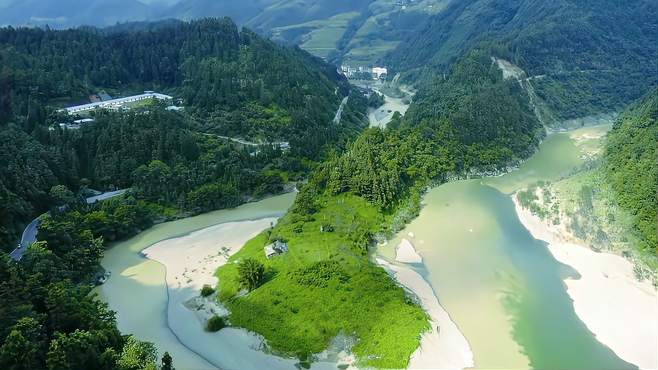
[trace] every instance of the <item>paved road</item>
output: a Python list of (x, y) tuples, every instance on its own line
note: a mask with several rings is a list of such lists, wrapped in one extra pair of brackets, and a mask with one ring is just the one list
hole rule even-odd
[(29, 223), (24, 230), (19, 246), (10, 253), (10, 256), (13, 260), (18, 261), (22, 258), (25, 252), (30, 245), (35, 242), (38, 230), (38, 217)]
[[(19, 246), (10, 253), (11, 258), (16, 261), (20, 261), (25, 253), (28, 247), (35, 242), (37, 237), (39, 220), (36, 218), (29, 223), (24, 230), (21, 239)], [(116, 191), (106, 192), (92, 197), (86, 198), (86, 203), (91, 204), (118, 196), (123, 194), (129, 189), (122, 189)]]
[(203, 133), (203, 135), (209, 136), (213, 136), (219, 138), (228, 140), (242, 145), (255, 147), (266, 146), (274, 146), (279, 148), (285, 150), (289, 148), (289, 142), (259, 142), (261, 143), (247, 141), (242, 139), (225, 136), (216, 134), (208, 133)]
[(343, 98), (338, 108), (333, 121), (334, 124), (339, 124), (341, 119), (344, 108), (348, 101), (349, 97), (350, 96), (347, 96)]

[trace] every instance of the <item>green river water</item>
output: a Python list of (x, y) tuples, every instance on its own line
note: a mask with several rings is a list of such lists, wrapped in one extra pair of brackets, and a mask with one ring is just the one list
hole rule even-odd
[[(541, 180), (550, 181), (568, 174), (582, 162), (580, 150), (568, 132), (550, 135), (542, 144), (537, 154), (515, 171), (500, 177), (481, 180), (468, 180), (449, 183), (430, 190), (424, 199), (424, 206), (419, 217), (378, 253), (392, 259), (394, 248), (403, 237), (410, 239), (423, 259), (423, 264), (413, 267), (431, 283), (441, 303), (465, 335), (473, 350), (476, 368), (485, 369), (515, 369), (519, 368), (558, 369), (624, 369), (635, 367), (620, 359), (608, 348), (597, 341), (575, 314), (572, 302), (565, 289), (563, 279), (567, 277), (578, 278), (577, 273), (554, 259), (542, 241), (534, 239), (519, 221), (509, 193)], [(582, 130), (605, 132), (609, 125)]]
[(106, 283), (95, 289), (100, 298), (108, 303), (111, 309), (116, 312), (118, 326), (122, 333), (133, 334), (139, 339), (156, 343), (161, 353), (168, 350), (175, 360), (175, 365), (179, 370), (198, 369), (211, 369), (215, 367), (191, 350), (182, 345), (167, 325), (167, 292), (164, 267), (158, 263), (141, 256), (140, 251), (160, 241), (184, 235), (197, 230), (221, 223), (264, 218), (283, 215), (294, 201), (295, 193), (289, 193), (238, 207), (234, 209), (216, 211), (193, 217), (165, 223), (157, 225), (125, 241), (116, 244), (106, 251), (101, 265), (112, 274)]
[[(415, 234), (412, 240), (424, 260), (424, 264), (412, 266), (431, 283), (440, 301), (463, 332), (473, 349), (477, 368), (492, 369), (538, 368), (543, 369), (610, 369), (633, 368), (596, 340), (576, 315), (562, 281), (567, 276), (577, 277), (571, 269), (557, 262), (548, 251), (543, 242), (535, 240), (518, 220), (509, 193), (540, 180), (551, 180), (567, 174), (582, 162), (579, 149), (567, 132), (549, 136), (534, 156), (517, 170), (504, 176), (482, 180), (459, 181), (443, 185), (428, 192), (420, 216), (386, 247), (380, 248), (379, 253), (390, 258), (398, 241), (410, 232)], [(178, 236), (219, 223), (283, 215), (294, 199), (293, 193), (242, 206), (236, 209), (218, 211), (191, 218), (158, 225), (126, 241), (117, 244), (107, 251), (102, 265), (113, 274), (107, 283), (96, 290), (117, 314), (118, 326), (122, 332), (134, 334), (141, 339), (157, 342), (159, 348), (170, 351), (180, 368), (208, 368), (212, 366), (178, 341), (166, 325), (166, 307), (167, 293), (162, 266), (141, 256), (138, 252), (159, 241)], [(606, 130), (609, 125), (587, 130)]]

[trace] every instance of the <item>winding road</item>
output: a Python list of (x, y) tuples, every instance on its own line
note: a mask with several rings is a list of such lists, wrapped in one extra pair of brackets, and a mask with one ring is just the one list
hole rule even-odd
[[(39, 222), (39, 216), (31, 221), (25, 228), (22, 234), (21, 240), (18, 246), (10, 254), (10, 258), (15, 261), (20, 261), (30, 245), (36, 242)], [(105, 192), (95, 196), (89, 197), (85, 199), (87, 204), (92, 204), (124, 194), (129, 189), (122, 189), (115, 191)]]

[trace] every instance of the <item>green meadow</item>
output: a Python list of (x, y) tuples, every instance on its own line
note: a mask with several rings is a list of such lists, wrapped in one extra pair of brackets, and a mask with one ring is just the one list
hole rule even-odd
[[(219, 299), (232, 312), (228, 318), (231, 325), (248, 329), (264, 336), (272, 350), (283, 355), (295, 356), (304, 361), (311, 361), (310, 355), (325, 350), (336, 335), (345, 335), (358, 339), (352, 350), (358, 357), (359, 365), (381, 368), (405, 368), (410, 356), (418, 346), (421, 334), (429, 329), (428, 316), (415, 301), (380, 267), (371, 262), (368, 251), (370, 236), (381, 231), (386, 222), (378, 209), (363, 199), (350, 193), (331, 197), (325, 195), (317, 202), (319, 211), (311, 216), (303, 216), (291, 211), (275, 226), (252, 239), (217, 272), (219, 280)], [(237, 262), (250, 256), (266, 264), (266, 282), (258, 288), (248, 293), (241, 289), (238, 281)], [(276, 239), (288, 242), (290, 252), (267, 259), (264, 254), (263, 247)]]

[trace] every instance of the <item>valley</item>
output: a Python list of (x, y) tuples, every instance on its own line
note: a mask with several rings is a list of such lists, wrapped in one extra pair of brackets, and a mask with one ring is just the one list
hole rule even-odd
[(0, 0), (0, 368), (9, 370), (384, 369), (650, 369), (658, 367), (658, 153), (657, 4), (648, 0), (616, 1), (452, 0), (147, 0), (95, 1)]

